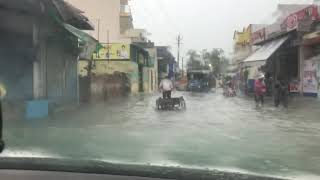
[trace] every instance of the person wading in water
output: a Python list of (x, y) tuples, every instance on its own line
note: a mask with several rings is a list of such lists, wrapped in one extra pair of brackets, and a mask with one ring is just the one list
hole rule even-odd
[(288, 88), (288, 83), (287, 83), (282, 79), (280, 77), (275, 85), (275, 86), (274, 103), (277, 108), (281, 102), (286, 109), (288, 106), (288, 97), (289, 93)]
[(257, 80), (255, 80), (255, 85), (254, 89), (255, 93), (255, 98), (256, 106), (260, 106), (259, 105), (260, 102), (262, 107), (264, 104), (264, 95), (266, 91), (266, 86), (263, 81), (264, 79), (264, 75), (262, 74), (260, 75), (259, 76)]

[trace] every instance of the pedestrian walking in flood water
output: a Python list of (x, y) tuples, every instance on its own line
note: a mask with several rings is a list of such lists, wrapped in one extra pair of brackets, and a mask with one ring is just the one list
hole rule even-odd
[(263, 81), (264, 79), (264, 75), (262, 74), (261, 73), (258, 77), (257, 81), (256, 79), (255, 82), (254, 90), (255, 92), (255, 99), (256, 105), (258, 108), (260, 102), (261, 106), (264, 104), (264, 95), (266, 91), (266, 86)]
[(289, 94), (288, 87), (288, 83), (285, 83), (287, 82), (280, 78), (279, 78), (275, 85), (275, 86), (274, 103), (277, 108), (281, 103), (282, 103), (284, 107), (288, 108), (288, 98)]

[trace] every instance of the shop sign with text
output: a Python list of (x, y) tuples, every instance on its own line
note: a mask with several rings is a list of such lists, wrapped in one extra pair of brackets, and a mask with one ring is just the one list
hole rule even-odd
[(318, 94), (318, 88), (317, 71), (317, 65), (315, 62), (308, 60), (310, 61), (305, 61), (304, 66), (304, 71), (303, 86), (303, 90), (304, 94), (308, 95), (315, 96)]
[(299, 81), (295, 80), (296, 81), (292, 81), (289, 85), (289, 89), (291, 93), (299, 93), (300, 91), (300, 85)]
[(130, 44), (116, 43), (112, 43), (114, 44), (102, 44), (102, 47), (99, 48), (98, 52), (93, 54), (93, 59), (96, 60), (129, 60), (130, 58)]
[(251, 43), (254, 44), (264, 41), (266, 38), (266, 32), (265, 28), (263, 28), (257, 31), (252, 33), (251, 38)]
[(286, 31), (289, 31), (297, 29), (299, 27), (299, 23), (303, 23), (303, 21), (308, 22), (312, 21), (319, 20), (319, 16), (318, 7), (314, 5), (311, 5), (307, 7), (288, 16), (285, 20), (283, 24), (283, 29), (284, 27)]

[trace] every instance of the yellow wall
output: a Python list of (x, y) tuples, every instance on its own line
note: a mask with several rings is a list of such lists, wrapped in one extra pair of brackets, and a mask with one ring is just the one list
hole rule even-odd
[(129, 60), (130, 58), (130, 44), (122, 43), (113, 43), (107, 44), (103, 43), (101, 48), (100, 48), (98, 53), (94, 53), (93, 55), (93, 59), (96, 60), (109, 60), (107, 59), (116, 60)]
[(96, 61), (93, 70), (91, 71), (97, 75), (109, 74), (113, 74), (115, 72), (130, 73), (134, 73), (137, 71), (138, 67), (139, 66), (135, 63), (130, 61)]
[(247, 28), (243, 30), (245, 31), (241, 32), (237, 32), (236, 30), (234, 37), (234, 40), (236, 44), (249, 44), (251, 40), (251, 30), (250, 26)]
[(108, 74), (113, 74), (114, 72), (118, 72), (127, 73), (129, 76), (131, 84), (131, 91), (132, 93), (136, 93), (139, 91), (138, 78), (138, 64), (134, 62), (128, 61), (96, 61), (95, 67), (96, 67), (92, 72), (97, 75)]
[(88, 66), (88, 61), (79, 61), (78, 66), (78, 72), (79, 76), (83, 76), (82, 77), (89, 75), (88, 74), (86, 67)]
[[(131, 85), (131, 92), (136, 94), (139, 90), (138, 77), (138, 64), (134, 62), (128, 61), (96, 61), (92, 64), (95, 64), (93, 70), (92, 68), (92, 73), (96, 75), (112, 74), (115, 72), (127, 73), (130, 79)], [(86, 76), (87, 72), (84, 68), (88, 65), (88, 61), (80, 61), (79, 64), (79, 72), (78, 72), (80, 76)]]
[[(113, 74), (114, 72), (118, 72), (127, 73), (129, 76), (131, 83), (131, 87), (132, 93), (136, 93), (139, 92), (139, 79), (138, 64), (134, 62), (130, 61), (117, 60), (111, 61), (102, 60), (92, 61), (93, 65), (92, 73), (96, 75)], [(154, 61), (154, 66), (152, 67), (144, 67), (143, 70), (143, 84), (144, 92), (149, 93), (151, 93), (157, 91), (158, 87), (158, 68), (156, 50), (155, 48), (151, 49), (147, 49), (153, 59)], [(84, 68), (87, 67), (88, 63), (87, 61), (80, 61), (79, 64), (79, 72), (78, 72), (80, 76), (86, 76), (88, 71)], [(140, 53), (140, 58), (138, 59), (144, 59)]]

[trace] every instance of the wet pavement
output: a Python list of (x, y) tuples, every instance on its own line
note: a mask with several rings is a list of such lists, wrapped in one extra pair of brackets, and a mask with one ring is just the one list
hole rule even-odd
[(5, 122), (5, 129), (4, 136), (7, 144), (7, 148), (2, 156), (21, 157), (45, 157), (101, 160), (111, 162), (160, 165), (216, 169), (302, 179), (320, 179), (320, 100), (311, 98), (292, 98), (288, 109), (273, 107), (270, 99), (263, 108), (256, 108), (252, 99), (243, 97), (227, 98), (223, 97), (220, 92), (203, 94), (195, 93), (184, 93), (174, 92), (175, 96), (184, 96), (187, 103), (187, 111), (176, 111), (160, 112), (155, 110), (155, 100), (160, 95), (142, 95), (135, 97), (115, 99), (105, 104), (97, 104), (90, 106), (83, 106), (79, 110), (55, 116), (43, 121)]

